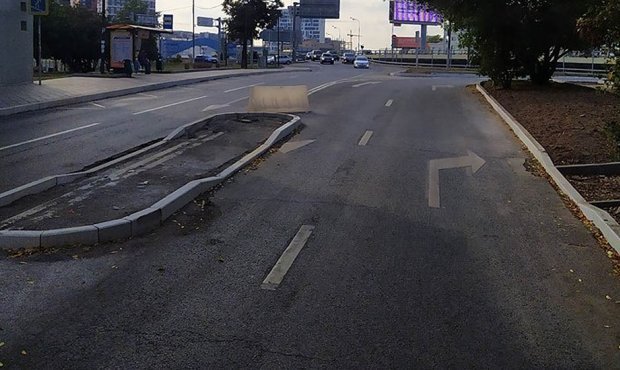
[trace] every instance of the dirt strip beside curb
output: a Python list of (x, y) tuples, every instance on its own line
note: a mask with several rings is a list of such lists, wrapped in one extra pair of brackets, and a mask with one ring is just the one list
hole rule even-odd
[(547, 152), (525, 128), (496, 100), (485, 90), (480, 83), (475, 86), (479, 92), (485, 97), (488, 102), (503, 119), (533, 155), (541, 164), (547, 173), (552, 179), (560, 190), (570, 198), (579, 208), (586, 218), (592, 222), (601, 232), (611, 246), (620, 254), (620, 226), (609, 213), (588, 203), (570, 183), (555, 166)]

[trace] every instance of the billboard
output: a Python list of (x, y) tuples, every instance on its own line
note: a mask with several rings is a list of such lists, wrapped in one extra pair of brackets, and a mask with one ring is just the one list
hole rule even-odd
[(299, 11), (299, 16), (303, 18), (315, 18), (332, 19), (336, 19), (340, 18), (340, 0), (300, 0)]
[(427, 9), (425, 6), (417, 4), (416, 1), (410, 0), (390, 0), (389, 22), (397, 24), (414, 24), (437, 25), (441, 25), (443, 21), (441, 15)]

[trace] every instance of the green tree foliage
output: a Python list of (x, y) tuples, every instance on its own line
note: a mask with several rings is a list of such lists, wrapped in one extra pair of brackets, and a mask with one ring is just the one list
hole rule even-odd
[[(100, 52), (100, 41), (102, 26), (101, 18), (95, 13), (81, 7), (64, 6), (52, 1), (50, 5), (50, 12), (48, 16), (42, 17), (42, 57), (60, 60), (73, 72), (93, 71)], [(38, 45), (38, 36), (35, 31), (34, 45)], [(38, 48), (34, 47), (36, 57), (38, 54)]]
[(443, 39), (444, 38), (440, 35), (432, 35), (427, 37), (427, 42), (430, 43), (438, 43), (442, 41)]
[(247, 68), (248, 63), (247, 52), (248, 41), (258, 37), (259, 33), (259, 29), (269, 28), (275, 25), (280, 14), (279, 8), (283, 6), (282, 0), (224, 0), (223, 5), (223, 10), (229, 17), (226, 22), (229, 37), (232, 41), (236, 39), (240, 41), (243, 47), (242, 52), (242, 68)]
[(425, 4), (437, 10), (454, 23), (457, 28), (465, 31), (464, 42), (474, 51), (474, 60), (479, 63), (481, 72), (487, 75), (497, 84), (505, 88), (510, 88), (513, 78), (529, 76), (535, 84), (546, 84), (555, 71), (558, 60), (569, 51), (582, 49), (586, 44), (578, 31), (578, 22), (593, 4), (599, 3), (604, 0), (424, 0)]
[(620, 0), (602, 0), (602, 4), (591, 7), (586, 17), (583, 18), (580, 23), (580, 30), (585, 39), (591, 42), (592, 45), (604, 45), (615, 53), (615, 62), (610, 74), (610, 79), (614, 84), (616, 90), (620, 90), (620, 9)]

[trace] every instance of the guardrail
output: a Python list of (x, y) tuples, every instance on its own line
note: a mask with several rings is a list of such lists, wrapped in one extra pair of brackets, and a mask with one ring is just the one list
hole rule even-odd
[[(444, 53), (438, 54), (433, 52), (427, 53), (406, 53), (388, 52), (381, 51), (368, 53), (369, 58), (376, 62), (406, 66), (439, 68), (468, 69), (477, 69), (479, 66), (475, 64), (471, 64), (466, 55), (462, 53), (451, 55), (449, 65), (448, 62), (448, 55)], [(596, 58), (592, 59), (575, 57), (566, 57), (559, 61), (555, 73), (575, 74), (593, 76), (605, 76), (609, 71), (613, 63), (609, 62), (606, 58)]]

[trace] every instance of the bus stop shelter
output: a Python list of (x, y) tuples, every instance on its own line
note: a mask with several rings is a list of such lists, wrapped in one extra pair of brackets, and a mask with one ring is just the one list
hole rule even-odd
[(108, 43), (110, 46), (108, 65), (113, 69), (123, 69), (125, 60), (135, 61), (137, 57), (137, 53), (141, 50), (143, 40), (148, 40), (154, 35), (163, 33), (172, 34), (173, 30), (167, 30), (158, 28), (127, 24), (115, 24), (107, 27), (108, 33)]

